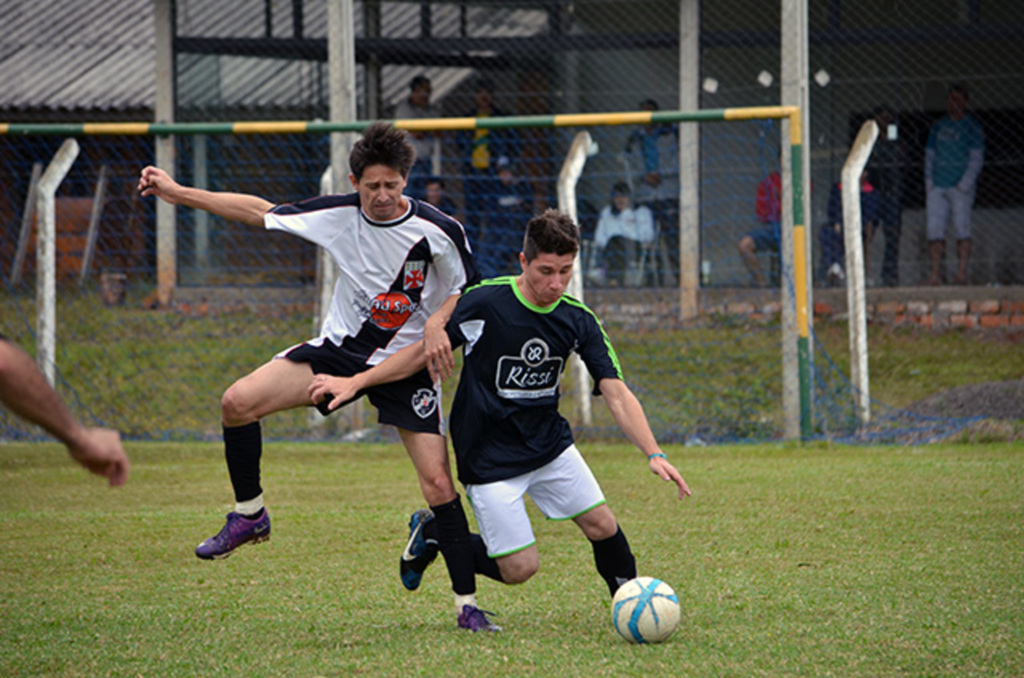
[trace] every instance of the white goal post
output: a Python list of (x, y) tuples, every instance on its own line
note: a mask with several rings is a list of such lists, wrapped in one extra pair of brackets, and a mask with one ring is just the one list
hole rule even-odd
[(871, 420), (870, 405), (865, 289), (866, 273), (864, 266), (862, 219), (860, 200), (860, 178), (869, 158), (878, 135), (878, 127), (874, 120), (869, 120), (861, 127), (841, 172), (843, 228), (851, 358), (851, 381), (854, 399), (859, 418), (865, 424)]
[(37, 364), (49, 383), (54, 386), (56, 373), (55, 359), (56, 343), (56, 191), (79, 155), (80, 147), (76, 139), (70, 138), (63, 142), (49, 165), (43, 173), (38, 186), (36, 213), (38, 217), (36, 261), (37, 283)]
[[(576, 192), (576, 186), (581, 175), (587, 158), (597, 152), (597, 146), (588, 131), (580, 131), (575, 136), (561, 168), (557, 188), (559, 210), (570, 216), (574, 222), (578, 223)], [(585, 366), (577, 354), (573, 354), (572, 361), (574, 388), (576, 395), (577, 412), (580, 424), (590, 426), (593, 421), (588, 374)], [(568, 292), (579, 300), (584, 302), (583, 269), (582, 248), (577, 254)]]

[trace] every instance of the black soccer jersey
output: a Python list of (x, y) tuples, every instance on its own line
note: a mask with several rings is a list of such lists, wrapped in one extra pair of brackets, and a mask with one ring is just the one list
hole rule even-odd
[(560, 378), (572, 352), (579, 354), (596, 384), (603, 378), (621, 378), (621, 371), (615, 351), (593, 312), (573, 297), (565, 295), (552, 307), (542, 308), (530, 304), (519, 291), (514, 277), (503, 277), (485, 281), (464, 293), (446, 327), (453, 347), (464, 345), (464, 364), (450, 417), (450, 430), (457, 461), (459, 480), (465, 484), (480, 484), (514, 477), (538, 468), (551, 461), (573, 443), (571, 427), (558, 411)]

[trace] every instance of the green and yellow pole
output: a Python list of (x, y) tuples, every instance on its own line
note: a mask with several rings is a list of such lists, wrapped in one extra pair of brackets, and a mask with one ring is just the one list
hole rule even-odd
[(811, 383), (812, 375), (810, 363), (809, 329), (811, 318), (808, 306), (807, 251), (803, 186), (802, 124), (799, 108), (790, 114), (790, 135), (791, 175), (793, 187), (793, 206), (794, 285), (796, 301), (797, 340), (800, 398), (800, 420), (801, 438), (807, 440), (812, 436)]

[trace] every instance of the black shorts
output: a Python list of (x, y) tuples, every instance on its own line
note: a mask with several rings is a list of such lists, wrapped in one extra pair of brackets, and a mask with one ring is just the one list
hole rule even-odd
[[(406, 379), (365, 389), (344, 404), (366, 395), (377, 410), (379, 423), (415, 432), (444, 434), (440, 387), (435, 388), (428, 371), (425, 369)], [(284, 357), (294, 362), (309, 364), (315, 374), (346, 377), (355, 375), (372, 367), (347, 353), (329, 341), (324, 341), (323, 345), (301, 344), (285, 352)], [(328, 399), (315, 406), (325, 416), (337, 410), (327, 410)]]

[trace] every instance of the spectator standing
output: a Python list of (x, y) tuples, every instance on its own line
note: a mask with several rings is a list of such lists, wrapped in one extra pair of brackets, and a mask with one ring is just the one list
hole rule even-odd
[(884, 237), (884, 251), (881, 272), (881, 281), (884, 286), (894, 287), (899, 285), (899, 257), (903, 204), (903, 171), (906, 160), (905, 146), (899, 137), (896, 117), (887, 106), (878, 106), (874, 112), (874, 119), (879, 128), (879, 135), (868, 163), (869, 176), (878, 196), (878, 222)]
[[(463, 186), (466, 220), (470, 228), (481, 222), (488, 207), (487, 198), (491, 183), (495, 176), (495, 163), (502, 155), (513, 161), (518, 158), (518, 137), (516, 131), (479, 128), (461, 131), (456, 138), (462, 164)], [(501, 117), (508, 115), (494, 104), (494, 85), (490, 79), (482, 78), (476, 82), (474, 97), (474, 107), (465, 113), (466, 117), (480, 118)], [(479, 240), (476, 233), (470, 231), (471, 242), (480, 242), (481, 247), (487, 246)]]
[[(425, 186), (427, 178), (441, 173), (440, 135), (432, 131), (409, 131), (411, 140), (416, 152), (416, 159), (409, 175), (407, 193), (418, 199), (425, 199)], [(441, 117), (439, 110), (431, 103), (432, 87), (431, 81), (427, 76), (417, 75), (410, 81), (410, 95), (396, 106), (394, 113), (395, 119), (428, 119)]]
[(937, 121), (931, 127), (925, 150), (925, 174), (927, 225), (927, 239), (929, 243), (930, 275), (926, 284), (939, 285), (943, 283), (942, 266), (945, 254), (946, 226), (951, 220), (957, 242), (958, 271), (953, 284), (966, 284), (971, 250), (971, 213), (976, 191), (977, 180), (983, 166), (985, 142), (983, 129), (975, 117), (967, 112), (968, 92), (964, 85), (954, 84), (948, 88), (947, 106), (948, 114)]

